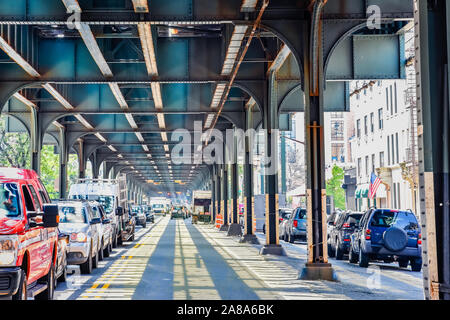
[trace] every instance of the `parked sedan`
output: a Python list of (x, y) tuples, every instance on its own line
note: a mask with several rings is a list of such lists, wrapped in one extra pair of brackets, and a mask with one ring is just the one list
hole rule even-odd
[(69, 264), (80, 265), (81, 274), (90, 274), (93, 268), (96, 268), (98, 264), (99, 252), (101, 249), (100, 244), (101, 224), (101, 220), (100, 216), (94, 216), (91, 208), (88, 202), (83, 200), (63, 200), (57, 202), (59, 211), (60, 219), (59, 227), (62, 232), (70, 234), (67, 259)]
[(306, 209), (298, 207), (294, 211), (291, 215), (286, 225), (285, 237), (284, 240), (292, 243), (296, 240), (302, 238), (306, 239), (307, 234), (306, 225)]
[(349, 211), (340, 215), (334, 227), (329, 235), (328, 244), (328, 253), (330, 257), (334, 257), (338, 260), (342, 260), (344, 255), (349, 252), (350, 245), (351, 235), (354, 231), (356, 226), (359, 222), (363, 214), (359, 212), (353, 212)]

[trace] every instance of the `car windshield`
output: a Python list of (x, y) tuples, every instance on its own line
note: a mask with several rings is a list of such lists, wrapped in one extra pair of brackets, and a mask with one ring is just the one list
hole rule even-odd
[(371, 226), (378, 227), (389, 227), (394, 226), (401, 229), (408, 230), (418, 230), (418, 225), (417, 220), (413, 213), (405, 211), (381, 210), (377, 210), (374, 214), (371, 220)]
[(352, 227), (354, 227), (360, 220), (362, 216), (362, 214), (349, 214), (346, 219), (345, 223), (347, 223)]
[(285, 218), (288, 219), (288, 215), (289, 216), (291, 212), (290, 211), (280, 210), (279, 215), (280, 218), (285, 219)]
[(153, 208), (163, 208), (163, 205), (161, 204), (155, 204), (154, 203)]
[(304, 209), (300, 209), (298, 213), (297, 219), (306, 219), (306, 210)]
[(63, 206), (59, 205), (59, 209), (60, 223), (87, 223), (86, 215), (84, 210), (81, 210), (81, 207), (69, 206)]
[(11, 219), (15, 219), (19, 218), (21, 214), (20, 215), (19, 196), (18, 191), (17, 184), (13, 183), (0, 183), (0, 218), (6, 217)]
[(106, 213), (109, 214), (113, 211), (114, 200), (114, 196), (99, 196), (99, 197), (96, 201), (100, 203), (103, 207)]

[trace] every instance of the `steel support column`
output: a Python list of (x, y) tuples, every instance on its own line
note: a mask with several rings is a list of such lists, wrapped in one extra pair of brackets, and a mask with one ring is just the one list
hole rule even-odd
[(335, 280), (335, 273), (328, 261), (327, 244), (326, 205), (325, 170), (324, 161), (323, 110), (323, 97), (324, 85), (321, 22), (321, 14), (324, 0), (314, 2), (310, 19), (301, 30), (304, 45), (304, 79), (305, 105), (305, 137), (306, 141), (305, 156), (307, 167), (307, 235), (308, 251), (307, 262), (301, 273), (300, 278), (307, 280)]
[(429, 299), (450, 299), (450, 160), (449, 156), (450, 144), (450, 83), (449, 79), (450, 69), (449, 63), (450, 51), (450, 4), (446, 1), (434, 1), (416, 0), (416, 6), (419, 10), (415, 12), (416, 54), (418, 126), (419, 162), (420, 210), (421, 232), (423, 240), (423, 273), (425, 297)]
[(223, 218), (223, 214), (221, 210), (221, 181), (222, 177), (221, 166), (220, 164), (215, 164), (216, 172), (216, 177), (215, 184), (216, 186), (215, 191), (216, 195), (215, 199), (216, 217), (217, 219), (217, 215), (218, 215), (222, 216), (222, 220)]
[(217, 178), (216, 165), (212, 165), (210, 168), (211, 174), (211, 209), (210, 207), (211, 213), (211, 222), (215, 224), (216, 214), (216, 208), (217, 210), (215, 203), (216, 205), (216, 182)]
[(60, 128), (60, 132), (59, 147), (60, 151), (59, 174), (59, 194), (61, 199), (62, 199), (66, 198), (67, 192), (67, 166), (69, 150), (69, 147), (67, 143), (66, 136), (66, 128)]
[(39, 174), (40, 174), (40, 162), (42, 146), (42, 135), (41, 128), (39, 120), (39, 113), (35, 108), (31, 108), (31, 130), (30, 134), (31, 150), (31, 168)]
[(254, 199), (253, 194), (253, 159), (252, 155), (253, 145), (253, 140), (255, 137), (250, 134), (248, 130), (253, 128), (253, 119), (252, 117), (253, 113), (252, 106), (249, 106), (246, 111), (245, 128), (248, 134), (245, 136), (244, 143), (245, 152), (244, 159), (244, 180), (243, 184), (244, 200), (244, 235), (241, 237), (240, 242), (247, 242), (257, 244), (259, 244), (259, 240), (254, 233), (253, 224), (253, 218), (254, 213), (253, 208)]
[(266, 199), (265, 212), (266, 234), (266, 243), (260, 251), (261, 254), (268, 254), (285, 255), (283, 248), (279, 243), (278, 230), (278, 167), (278, 109), (276, 93), (277, 89), (276, 74), (273, 71), (269, 73), (265, 89), (265, 97), (263, 117), (263, 126), (265, 138), (265, 150), (264, 155), (265, 161), (263, 174), (265, 179), (265, 195)]
[(81, 138), (79, 141), (78, 139), (79, 151), (78, 157), (79, 167), (78, 176), (80, 179), (85, 178), (85, 173), (86, 163), (84, 146), (84, 142)]
[(220, 231), (228, 231), (229, 224), (228, 223), (228, 176), (227, 165), (222, 163), (221, 168), (222, 175), (221, 180), (221, 210), (223, 218), (223, 224), (221, 228), (220, 227)]
[(237, 152), (237, 141), (235, 132), (236, 128), (234, 128), (232, 137), (230, 137), (232, 140), (231, 153), (230, 157), (231, 164), (229, 165), (230, 169), (231, 183), (231, 206), (230, 210), (231, 218), (231, 223), (227, 235), (230, 236), (242, 236), (242, 231), (241, 227), (239, 223), (239, 213), (238, 190), (238, 175)]

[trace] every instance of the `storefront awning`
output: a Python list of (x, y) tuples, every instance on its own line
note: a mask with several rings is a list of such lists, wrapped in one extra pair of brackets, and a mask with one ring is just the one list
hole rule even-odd
[(355, 197), (358, 198), (368, 198), (369, 188), (366, 186), (358, 186), (356, 191), (355, 193)]

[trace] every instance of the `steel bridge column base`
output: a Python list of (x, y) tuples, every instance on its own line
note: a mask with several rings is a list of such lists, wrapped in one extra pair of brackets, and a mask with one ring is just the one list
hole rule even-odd
[(338, 281), (338, 279), (334, 269), (333, 269), (331, 264), (327, 263), (306, 263), (299, 276), (299, 280), (319, 280), (334, 281)]
[(277, 244), (265, 244), (261, 249), (259, 253), (261, 255), (265, 255), (269, 254), (274, 255), (285, 256), (286, 254), (285, 250), (284, 249), (281, 245)]
[(260, 243), (256, 235), (252, 234), (245, 234), (244, 236), (243, 234), (239, 241), (239, 243), (245, 243), (256, 244), (260, 244)]
[(241, 236), (242, 234), (242, 229), (240, 224), (236, 223), (231, 223), (228, 229), (227, 236)]

